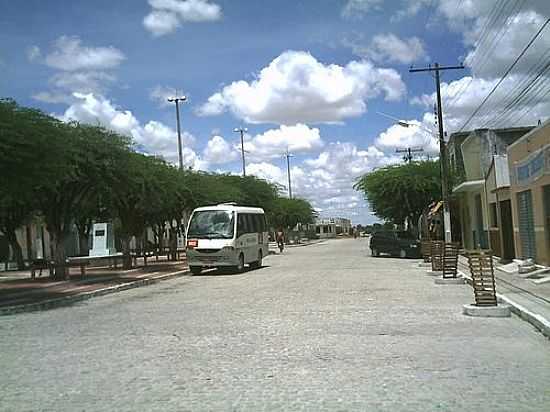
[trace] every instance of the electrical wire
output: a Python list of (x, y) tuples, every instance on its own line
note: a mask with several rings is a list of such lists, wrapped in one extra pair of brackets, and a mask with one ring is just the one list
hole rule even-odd
[(514, 61), (508, 68), (504, 74), (493, 88), (489, 93), (483, 100), (479, 106), (478, 106), (459, 130), (459, 132), (463, 130), (470, 122), (480, 110), (483, 106), (512, 70), (530, 47), (539, 36), (545, 28), (550, 22), (550, 19), (547, 19), (545, 22), (537, 32), (531, 39)]

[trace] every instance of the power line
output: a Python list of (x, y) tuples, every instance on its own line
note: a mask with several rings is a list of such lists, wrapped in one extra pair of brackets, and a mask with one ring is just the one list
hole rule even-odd
[(451, 225), (450, 220), (448, 182), (447, 157), (444, 136), (443, 121), (440, 86), (440, 71), (459, 69), (464, 69), (464, 65), (442, 67), (436, 62), (433, 67), (430, 66), (426, 68), (418, 69), (409, 68), (409, 72), (430, 72), (435, 71), (437, 106), (439, 137), (441, 173), (441, 180), (444, 216), (445, 240), (449, 242), (452, 238), (451, 233)]
[[(495, 7), (492, 10), (492, 15), (494, 11), (495, 13), (493, 17), (488, 19), (484, 28), (487, 31), (483, 37), (480, 35), (474, 46), (475, 50), (468, 62), (469, 67), (474, 67), (474, 65), (479, 65), (478, 70), (480, 72), (489, 60), (489, 54), (483, 54), (479, 61), (474, 61), (477, 54), (481, 48), (481, 43), (485, 42), (486, 36), (484, 36), (490, 32), (489, 27), (495, 24), (498, 19), (502, 14), (504, 8), (501, 9), (497, 16), (496, 12), (498, 3), (495, 3)], [(466, 92), (473, 82), (473, 74), (466, 83), (462, 85), (447, 104), (448, 109), (454, 108), (455, 104), (459, 102), (462, 95)], [(512, 25), (510, 24), (501, 24), (499, 29), (493, 37), (491, 44), (487, 49), (491, 49), (499, 43), (502, 38), (508, 31)], [(512, 10), (506, 16), (505, 21), (508, 21), (512, 15), (516, 16), (521, 12), (526, 0), (522, 0), (516, 13), (514, 10), (518, 4), (517, 0)], [(504, 2), (500, 4), (504, 6)]]
[(423, 148), (413, 148), (409, 147), (405, 149), (396, 149), (395, 152), (398, 153), (405, 153), (404, 157), (403, 155), (403, 160), (407, 162), (411, 163), (413, 159), (413, 153), (425, 152)]
[[(518, 105), (524, 106), (527, 105), (538, 97), (545, 89), (544, 88), (537, 88), (546, 80), (545, 77), (546, 73), (550, 70), (550, 60), (546, 60), (545, 62), (540, 62), (533, 66), (524, 79), (505, 96), (502, 100), (505, 104), (503, 108), (499, 110), (498, 114), (485, 122), (481, 127), (486, 127), (490, 125), (496, 125), (510, 120), (514, 115), (514, 111), (517, 110)], [(530, 94), (531, 90), (538, 89), (535, 94)], [(550, 58), (550, 50), (544, 55), (548, 54)]]
[(472, 114), (459, 130), (459, 132), (463, 130), (469, 123), (492, 95), (498, 87), (516, 65), (521, 58), (526, 52), (533, 43), (548, 24), (550, 21), (548, 18), (538, 31), (529, 42), (507, 70), (501, 78)]

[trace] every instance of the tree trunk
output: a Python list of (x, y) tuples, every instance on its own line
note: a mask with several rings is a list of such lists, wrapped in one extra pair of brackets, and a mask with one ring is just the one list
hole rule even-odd
[(170, 236), (169, 243), (169, 250), (170, 260), (175, 261), (177, 260), (177, 239), (176, 230), (171, 224), (169, 231), (169, 238)]
[(55, 245), (54, 252), (55, 269), (54, 278), (57, 279), (68, 280), (69, 276), (69, 273), (66, 267), (66, 254), (65, 247), (64, 243), (66, 235), (63, 231), (53, 231), (52, 235), (54, 244)]
[(123, 269), (126, 270), (132, 269), (132, 257), (130, 251), (130, 242), (131, 238), (132, 237), (129, 236), (122, 238), (123, 265)]
[(5, 231), (5, 235), (12, 249), (17, 265), (18, 270), (24, 270), (25, 266), (23, 256), (22, 249), (17, 239), (15, 231), (16, 230), (10, 229)]

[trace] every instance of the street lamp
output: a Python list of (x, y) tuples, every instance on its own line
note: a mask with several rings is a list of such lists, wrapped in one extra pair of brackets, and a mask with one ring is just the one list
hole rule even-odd
[(174, 98), (168, 98), (167, 100), (172, 103), (175, 103), (176, 107), (177, 126), (178, 142), (179, 167), (181, 171), (182, 169), (183, 171), (183, 161), (182, 146), (180, 126), (179, 101), (184, 102), (187, 100), (186, 96), (178, 97), (177, 96), (177, 91), (176, 93), (176, 97)]
[[(450, 210), (447, 190), (448, 182), (447, 169), (445, 165), (446, 159), (446, 152), (447, 148), (446, 144), (442, 138), (440, 138), (440, 155), (439, 159), (441, 168), (440, 167), (441, 178), (442, 198), (444, 207), (443, 209), (443, 213), (444, 237), (446, 242), (450, 242), (452, 240), (451, 223)], [(408, 127), (412, 126), (412, 124), (393, 118), (399, 122), (397, 124), (403, 127)], [(427, 132), (432, 136), (434, 132), (420, 125), (413, 125)], [(392, 118), (394, 117), (378, 112), (381, 115)]]
[(241, 128), (235, 128), (233, 132), (240, 133), (241, 146), (242, 162), (242, 169), (243, 177), (247, 176), (246, 175), (245, 166), (245, 159), (244, 140), (244, 133), (249, 131), (248, 130), (247, 128)]

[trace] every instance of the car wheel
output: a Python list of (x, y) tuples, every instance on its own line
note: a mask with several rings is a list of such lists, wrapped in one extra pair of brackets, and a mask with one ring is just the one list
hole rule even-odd
[(193, 275), (197, 275), (201, 273), (202, 271), (202, 267), (198, 266), (189, 266), (190, 270)]
[(405, 258), (407, 257), (407, 253), (406, 250), (402, 249), (401, 248), (399, 255), (400, 258)]
[(238, 260), (238, 264), (236, 268), (236, 270), (238, 273), (242, 273), (244, 270), (244, 255), (241, 253), (239, 256)]
[(371, 250), (371, 255), (374, 257), (379, 257), (380, 255), (378, 250), (374, 248), (372, 249)]

